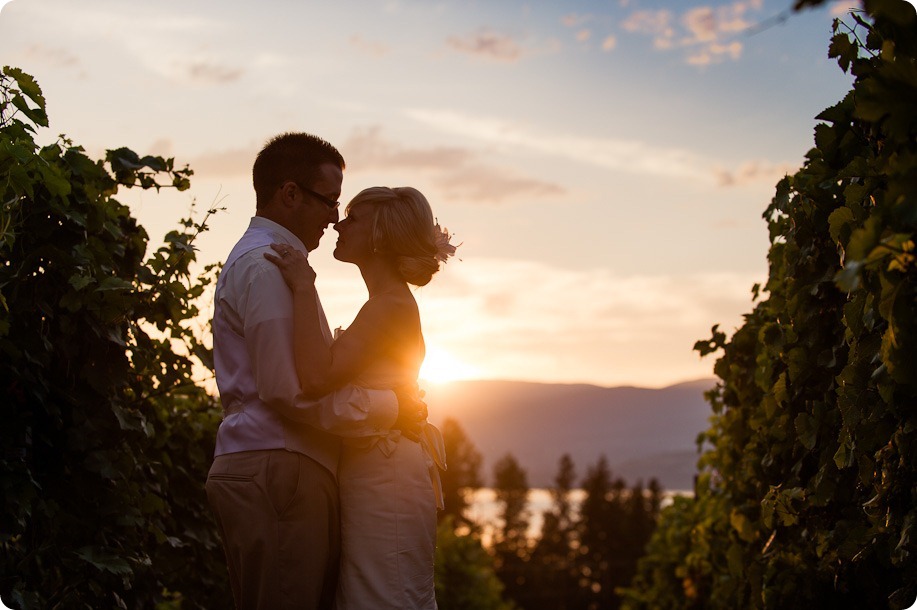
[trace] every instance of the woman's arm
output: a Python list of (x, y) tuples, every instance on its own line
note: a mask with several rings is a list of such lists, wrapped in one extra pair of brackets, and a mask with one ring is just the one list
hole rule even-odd
[(293, 322), (293, 342), (295, 367), (302, 391), (305, 395), (314, 398), (325, 394), (336, 388), (325, 389), (331, 369), (332, 361), (331, 351), (323, 332), (316, 290), (313, 281), (307, 284), (287, 282), (292, 292)]
[(288, 254), (278, 257), (266, 253), (264, 257), (277, 265), (291, 290), (293, 302), (293, 339), (295, 364), (302, 391), (306, 396), (315, 397), (321, 396), (341, 387), (353, 380), (384, 347), (388, 335), (404, 316), (398, 299), (384, 295), (368, 301), (361, 309), (351, 326), (333, 345), (329, 346), (322, 331), (322, 325), (314, 282), (315, 274), (302, 253), (281, 245), (271, 245), (276, 252)]

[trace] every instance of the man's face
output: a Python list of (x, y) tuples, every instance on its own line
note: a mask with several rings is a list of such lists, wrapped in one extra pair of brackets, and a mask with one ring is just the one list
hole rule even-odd
[(289, 229), (297, 236), (310, 251), (316, 249), (327, 226), (338, 221), (338, 210), (331, 207), (316, 194), (320, 195), (327, 201), (337, 201), (340, 196), (343, 177), (343, 173), (340, 167), (332, 163), (327, 163), (319, 166), (314, 180), (309, 184), (304, 183), (303, 187), (315, 192), (311, 193), (303, 188), (297, 188), (297, 201), (291, 217)]

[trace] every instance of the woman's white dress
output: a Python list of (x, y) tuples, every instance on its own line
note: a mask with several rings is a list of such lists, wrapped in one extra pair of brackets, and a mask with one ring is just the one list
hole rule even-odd
[[(341, 503), (342, 559), (336, 606), (338, 610), (377, 610), (436, 609), (433, 569), (436, 536), (437, 508), (443, 506), (439, 470), (445, 468), (445, 458), (441, 433), (430, 424), (425, 424), (420, 443), (403, 438), (398, 430), (385, 435), (345, 441), (338, 473)], [(417, 367), (380, 362), (354, 382), (365, 387), (390, 388), (416, 381)]]

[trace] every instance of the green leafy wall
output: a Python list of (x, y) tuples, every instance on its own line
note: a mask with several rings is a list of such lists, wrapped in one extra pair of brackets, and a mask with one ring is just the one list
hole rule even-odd
[(189, 269), (194, 260), (193, 238), (205, 227), (185, 219), (159, 249), (147, 255), (148, 235), (115, 196), (122, 188), (188, 188), (191, 170), (175, 168), (172, 159), (142, 157), (127, 149), (109, 150), (104, 161), (92, 159), (65, 137), (43, 147), (35, 143), (36, 127), (48, 127), (45, 100), (37, 83), (21, 70), (5, 67), (0, 78), (0, 419), (0, 592), (5, 603), (17, 608), (231, 608), (222, 554), (203, 491), (220, 412), (213, 399), (192, 381), (192, 353), (207, 361), (210, 355), (188, 324), (198, 313), (195, 303), (212, 279), (212, 269), (195, 278)]
[(856, 79), (847, 97), (818, 116), (814, 144), (802, 169), (781, 181), (764, 215), (770, 235), (769, 276), (766, 286), (753, 289), (757, 303), (730, 340), (715, 326), (711, 339), (695, 346), (703, 355), (723, 350), (714, 367), (719, 383), (708, 396), (713, 408), (711, 427), (698, 438), (704, 449), (695, 500), (679, 500), (665, 512), (626, 599), (629, 608), (691, 608), (908, 607), (917, 593), (917, 476), (917, 261), (914, 248), (917, 217), (917, 21), (913, 7), (902, 0), (873, 0), (836, 24), (828, 54)]

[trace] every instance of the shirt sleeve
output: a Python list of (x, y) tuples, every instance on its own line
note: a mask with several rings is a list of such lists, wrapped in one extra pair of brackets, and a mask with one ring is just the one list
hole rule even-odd
[[(241, 304), (244, 337), (260, 399), (283, 417), (313, 426), (341, 436), (356, 437), (380, 434), (391, 428), (397, 418), (398, 404), (394, 392), (349, 385), (318, 399), (311, 399), (302, 394), (295, 368), (292, 331), (292, 297), (279, 271), (269, 261), (251, 261), (252, 265), (246, 293)], [(260, 249), (252, 253), (262, 257)]]

